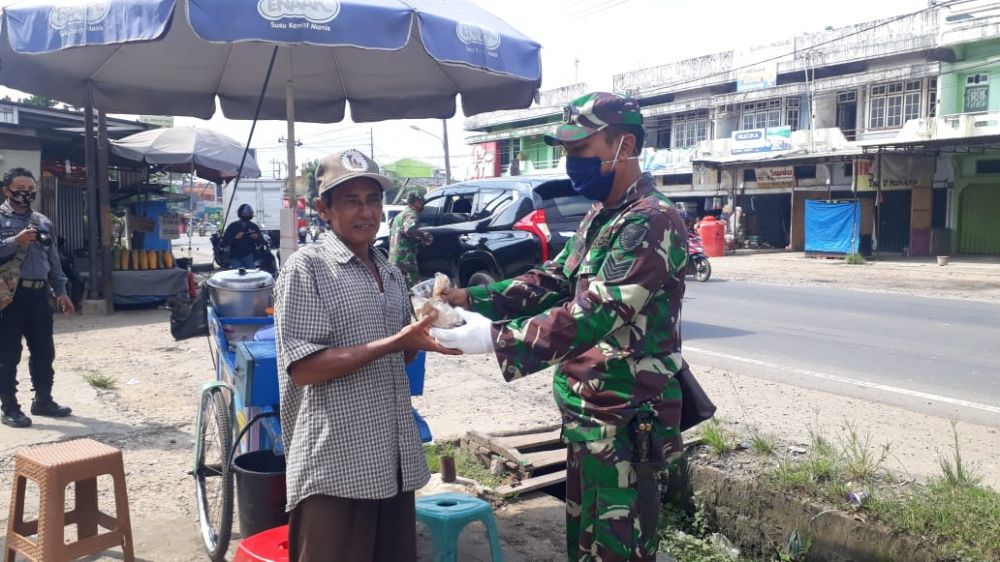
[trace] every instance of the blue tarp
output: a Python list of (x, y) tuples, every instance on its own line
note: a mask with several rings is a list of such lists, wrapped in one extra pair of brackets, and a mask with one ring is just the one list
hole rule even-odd
[(860, 203), (852, 201), (829, 201), (807, 200), (805, 211), (805, 251), (810, 252), (844, 254), (858, 253), (860, 234)]

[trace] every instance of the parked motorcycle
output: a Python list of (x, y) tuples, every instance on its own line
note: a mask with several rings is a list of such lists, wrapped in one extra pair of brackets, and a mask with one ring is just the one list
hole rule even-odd
[(700, 236), (693, 232), (689, 232), (688, 239), (688, 256), (687, 275), (693, 275), (696, 280), (700, 282), (707, 282), (711, 276), (711, 265), (706, 255), (705, 257), (703, 243)]

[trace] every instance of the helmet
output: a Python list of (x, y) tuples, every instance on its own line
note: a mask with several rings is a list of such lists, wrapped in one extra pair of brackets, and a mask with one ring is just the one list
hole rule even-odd
[(242, 219), (252, 219), (254, 215), (254, 211), (251, 205), (243, 203), (238, 209), (237, 212), (238, 217)]

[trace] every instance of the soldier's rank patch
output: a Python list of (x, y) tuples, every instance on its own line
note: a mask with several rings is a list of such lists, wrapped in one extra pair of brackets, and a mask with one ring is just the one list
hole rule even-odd
[(623, 280), (630, 272), (635, 262), (634, 257), (621, 258), (613, 251), (605, 261), (601, 270), (601, 274), (605, 281), (613, 283)]
[(648, 232), (648, 226), (643, 224), (629, 223), (621, 230), (619, 237), (619, 241), (623, 250), (627, 252), (633, 251), (642, 245)]

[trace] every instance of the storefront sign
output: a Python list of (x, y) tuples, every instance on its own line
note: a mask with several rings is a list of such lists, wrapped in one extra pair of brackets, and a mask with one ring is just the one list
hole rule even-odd
[(752, 129), (733, 132), (731, 138), (731, 153), (735, 155), (753, 153), (786, 151), (792, 149), (791, 140), (791, 130), (789, 126), (764, 129)]
[(783, 167), (774, 167), (758, 168), (755, 170), (756, 178), (756, 183), (758, 187), (790, 187), (795, 185), (795, 180), (794, 167), (789, 166)]
[(135, 215), (130, 212), (126, 215), (126, 227), (128, 232), (136, 232), (149, 233), (154, 231), (155, 222), (151, 219), (143, 216)]
[(936, 163), (934, 158), (920, 155), (883, 155), (882, 159), (881, 172), (881, 183), (879, 179), (879, 155), (869, 159), (858, 159), (854, 161), (854, 173), (856, 189), (860, 191), (872, 191), (880, 188), (884, 190), (900, 190), (911, 189), (915, 187), (932, 187)]
[(494, 141), (477, 144), (473, 146), (473, 162), (470, 179), (477, 179), (497, 177), (500, 176), (499, 142)]
[(162, 213), (159, 218), (159, 238), (166, 240), (175, 240), (180, 238), (180, 225), (181, 219), (179, 214), (173, 213)]
[(735, 51), (733, 57), (733, 65), (737, 83), (737, 92), (743, 92), (776, 87), (778, 62), (791, 50), (791, 40), (787, 40)]

